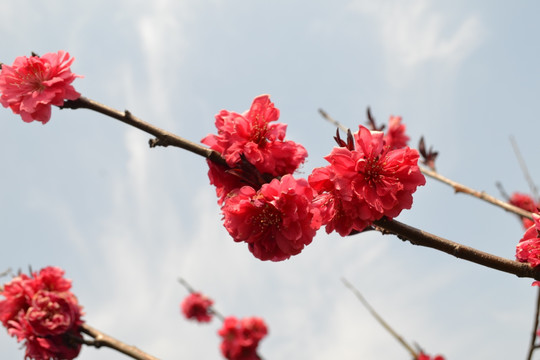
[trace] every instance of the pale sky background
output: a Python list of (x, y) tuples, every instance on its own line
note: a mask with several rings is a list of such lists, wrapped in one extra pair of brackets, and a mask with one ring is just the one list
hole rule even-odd
[[(345, 275), (407, 341), (419, 343), (428, 353), (445, 355), (446, 359), (525, 359), (532, 325), (536, 290), (525, 280), (375, 233), (344, 238), (321, 231), (303, 253), (282, 263), (261, 262), (251, 255), (244, 244), (234, 243), (223, 227), (213, 188), (208, 184), (206, 163), (197, 156), (175, 148), (148, 149), (146, 134), (93, 112), (54, 109), (51, 121), (45, 127), (36, 122), (28, 124), (6, 109), (0, 110), (2, 185), (0, 189), (0, 270), (56, 265), (65, 269), (90, 325), (163, 359), (220, 359), (217, 319), (207, 326), (188, 322), (179, 314), (179, 303), (188, 292), (175, 281), (179, 275), (215, 300), (216, 308), (226, 315), (264, 317), (271, 333), (261, 342), (260, 351), (266, 360), (409, 359), (407, 352), (379, 326), (339, 279)], [(244, 112), (257, 94), (270, 93), (288, 128), (288, 138), (304, 144), (310, 155), (301, 172), (306, 177), (332, 149), (334, 129), (316, 113), (321, 107), (350, 128), (364, 123), (367, 105), (381, 123), (392, 115), (402, 115), (414, 147), (422, 134), (440, 153), (438, 169), (444, 176), (499, 197), (495, 182), (500, 180), (508, 191), (529, 191), (508, 139), (513, 133), (535, 179), (539, 179), (538, 152), (540, 77), (539, 3), (535, 1), (371, 1), (363, 0), (309, 1), (185, 0), (129, 1), (99, 0), (86, 2), (3, 0), (0, 16), (1, 61), (10, 65), (17, 56), (66, 50), (76, 58), (72, 71), (85, 76), (73, 84), (85, 96), (132, 113), (152, 123), (196, 142), (214, 130), (214, 115), (222, 109)], [(449, 187), (430, 180), (416, 192), (413, 209), (402, 213), (399, 220), (433, 233), (511, 259), (523, 231), (515, 216), (464, 195), (455, 195)], [(21, 347), (2, 330), (0, 347), (1, 359), (23, 359)], [(122, 354), (107, 349), (83, 348), (79, 359), (124, 359)]]

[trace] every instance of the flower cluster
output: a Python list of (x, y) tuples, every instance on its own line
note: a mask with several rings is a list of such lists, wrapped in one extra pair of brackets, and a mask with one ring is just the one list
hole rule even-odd
[[(210, 162), (209, 176), (216, 189), (220, 202), (233, 190), (244, 185), (260, 186), (260, 177), (277, 177), (293, 173), (306, 160), (307, 152), (303, 146), (292, 141), (285, 141), (287, 125), (280, 123), (272, 123), (279, 118), (279, 111), (270, 100), (269, 95), (261, 95), (254, 99), (250, 109), (243, 114), (222, 110), (216, 117), (215, 125), (218, 131), (217, 135), (211, 134), (200, 141), (223, 156), (231, 170), (227, 170)], [(253, 168), (257, 171), (259, 176), (253, 175)]]
[(35, 272), (28, 276), (24, 274), (19, 275), (6, 284), (0, 294), (6, 298), (0, 301), (0, 320), (7, 329), (9, 334), (16, 337), (19, 342), (24, 340), (26, 348), (25, 357), (40, 360), (74, 359), (80, 352), (82, 338), (79, 327), (83, 322), (81, 318), (82, 312), (76, 298), (70, 290), (71, 286), (71, 281), (63, 277), (64, 273), (59, 267), (46, 267), (37, 273)]
[(57, 53), (48, 53), (40, 57), (34, 55), (29, 58), (25, 56), (16, 58), (12, 66), (3, 65), (0, 74), (0, 102), (5, 108), (9, 107), (16, 114), (20, 114), (24, 122), (40, 121), (44, 124), (49, 121), (51, 114), (51, 105), (62, 106), (65, 99), (74, 100), (81, 97), (71, 84), (76, 78), (81, 76), (72, 73), (70, 67), (75, 58), (70, 59), (69, 54), (63, 51)]
[(229, 360), (259, 360), (260, 358), (257, 353), (257, 348), (260, 341), (268, 332), (267, 326), (261, 318), (254, 317), (244, 318), (240, 320), (232, 316), (225, 319), (222, 328), (217, 332), (223, 339), (220, 348), (224, 357)]
[(235, 241), (247, 243), (250, 251), (261, 260), (281, 261), (301, 252), (306, 245), (310, 244), (320, 225), (320, 218), (318, 210), (313, 203), (314, 193), (305, 179), (295, 179), (292, 175), (305, 160), (307, 153), (303, 146), (285, 139), (287, 125), (275, 122), (279, 117), (279, 111), (270, 100), (269, 95), (261, 95), (254, 99), (250, 109), (243, 114), (222, 110), (216, 117), (217, 135), (210, 134), (201, 141), (222, 155), (228, 167), (209, 162), (209, 176), (211, 183), (215, 185), (224, 218), (224, 225)]
[(224, 317), (210, 308), (213, 304), (213, 300), (194, 291), (184, 282), (183, 282), (191, 293), (182, 301), (181, 305), (182, 311), (187, 319), (195, 319), (200, 322), (209, 322), (213, 313), (223, 320), (223, 326), (218, 332), (222, 339), (220, 347), (222, 353), (225, 358), (231, 360), (259, 360), (260, 358), (257, 352), (258, 345), (262, 338), (268, 334), (268, 329), (263, 319), (255, 317), (244, 318), (240, 320), (233, 316)]
[(391, 218), (397, 217), (403, 209), (409, 209), (412, 205), (412, 196), (417, 187), (425, 184), (425, 179), (417, 164), (419, 155), (417, 151), (408, 147), (398, 148), (392, 148), (386, 145), (384, 133), (377, 131), (371, 131), (361, 125), (358, 132), (354, 134), (354, 141), (348, 141), (348, 146), (335, 147), (325, 159), (331, 164), (325, 167), (315, 169), (308, 179), (310, 184), (319, 194), (315, 201), (319, 205), (322, 216), (322, 222), (326, 227), (327, 232), (337, 231), (340, 235), (345, 236), (354, 231), (362, 231), (374, 221), (380, 219), (384, 216)]
[(419, 353), (416, 360), (445, 360), (445, 358), (443, 356), (439, 355), (432, 357), (422, 352), (420, 353)]
[[(539, 213), (540, 204), (536, 203), (533, 198), (526, 194), (516, 192), (513, 193), (508, 202), (513, 205), (527, 211), (534, 213)], [(527, 229), (532, 226), (534, 222), (528, 218), (522, 217), (521, 220), (523, 225), (525, 229)]]
[(530, 264), (533, 267), (540, 265), (540, 215), (536, 214), (533, 214), (534, 224), (528, 228), (522, 238), (519, 242), (516, 248), (516, 259), (521, 262), (525, 262)]
[(212, 318), (212, 313), (210, 309), (213, 304), (213, 300), (197, 292), (194, 292), (189, 295), (182, 301), (181, 306), (181, 310), (187, 319), (194, 319), (199, 322), (210, 322)]
[[(305, 160), (307, 154), (303, 146), (285, 139), (286, 125), (274, 122), (279, 118), (279, 110), (275, 108), (268, 95), (262, 95), (254, 99), (251, 109), (243, 114), (222, 110), (216, 117), (217, 135), (210, 134), (201, 141), (222, 155), (227, 166), (208, 161), (210, 182), (215, 185), (219, 203), (222, 207), (224, 225), (235, 241), (247, 243), (250, 251), (261, 260), (281, 261), (299, 253), (310, 243), (319, 227), (326, 224), (326, 232), (336, 231), (344, 237), (354, 231), (360, 231), (384, 216), (392, 218), (412, 206), (412, 195), (418, 186), (425, 184), (425, 179), (417, 165), (419, 155), (417, 151), (407, 147), (408, 137), (405, 133), (405, 126), (397, 115), (390, 117), (387, 132), (371, 131), (361, 125), (354, 138), (351, 133), (346, 143), (336, 136), (339, 145), (326, 158), (331, 165), (315, 169), (308, 179), (296, 179), (291, 175)], [(368, 112), (372, 128), (377, 126)]]
[(274, 179), (269, 183), (262, 185), (261, 189), (257, 191), (251, 187), (245, 186), (237, 190), (226, 200), (222, 210), (224, 215), (224, 225), (236, 242), (247, 242), (249, 249), (255, 257), (261, 260), (281, 261), (300, 253), (306, 245), (310, 244), (321, 222), (319, 213), (313, 202), (314, 193), (305, 179), (295, 179), (290, 175), (286, 175), (279, 179)]

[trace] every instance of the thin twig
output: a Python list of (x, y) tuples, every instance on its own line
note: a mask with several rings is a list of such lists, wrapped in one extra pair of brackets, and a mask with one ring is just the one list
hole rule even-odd
[[(195, 290), (187, 281), (180, 277), (178, 279), (179, 283), (183, 285), (190, 293), (196, 293), (199, 292)], [(210, 306), (208, 310), (211, 312), (218, 318), (223, 322), (225, 319), (225, 317), (212, 306)]]
[(426, 175), (432, 178), (448, 185), (452, 187), (456, 193), (464, 193), (485, 201), (494, 205), (502, 208), (508, 211), (516, 214), (520, 216), (528, 218), (532, 220), (532, 213), (510, 204), (504, 201), (498, 199), (482, 191), (482, 192), (473, 189), (449, 179), (436, 172), (426, 168), (420, 167), (421, 172)]
[(526, 277), (540, 280), (540, 268), (533, 268), (528, 264), (507, 259), (472, 248), (435, 235), (394, 220), (384, 218), (374, 222), (375, 228), (384, 234), (389, 233), (397, 235), (400, 239), (409, 241), (411, 244), (416, 245), (433, 248), (461, 259), (476, 263), (484, 266), (521, 277)]
[(9, 268), (8, 269), (1, 273), (0, 274), (0, 278), (3, 277), (7, 276), (8, 275), (13, 271), (11, 270), (13, 269)]
[(535, 198), (535, 202), (539, 202), (540, 198), (538, 192), (538, 190), (528, 170), (528, 168), (520, 151), (517, 143), (514, 137), (511, 134), (510, 141), (512, 145), (515, 154), (521, 168), (523, 174), (527, 182), (532, 194)]
[(537, 332), (538, 330), (539, 323), (540, 307), (540, 287), (537, 291), (537, 299), (536, 304), (534, 325), (533, 330), (531, 336), (531, 340), (528, 353), (527, 360), (531, 360), (532, 358), (533, 353), (536, 348), (538, 348), (538, 345), (535, 345), (536, 340), (538, 336)]
[(319, 109), (319, 113), (328, 121), (335, 125), (335, 126), (339, 128), (346, 133), (349, 129), (336, 120), (332, 118), (329, 114), (322, 109)]
[(163, 146), (171, 146), (178, 147), (204, 157), (212, 161), (222, 165), (227, 166), (225, 161), (218, 152), (205, 147), (169, 132), (144, 121), (134, 116), (128, 111), (122, 112), (85, 97), (81, 97), (76, 100), (67, 100), (61, 108), (78, 109), (83, 108), (90, 109), (123, 122), (157, 137), (149, 141), (150, 147)]
[(124, 343), (108, 335), (107, 335), (85, 323), (86, 324), (81, 325), (81, 331), (94, 339), (94, 341), (90, 341), (84, 340), (83, 342), (84, 344), (98, 348), (102, 346), (108, 347), (118, 351), (134, 359), (141, 360), (157, 360), (159, 359), (148, 354), (133, 346)]
[(407, 350), (413, 357), (415, 359), (419, 356), (414, 349), (381, 317), (367, 301), (363, 296), (358, 289), (356, 289), (347, 279), (343, 278), (341, 279), (345, 286), (351, 290), (359, 300), (367, 309), (372, 315), (398, 342), (407, 349)]

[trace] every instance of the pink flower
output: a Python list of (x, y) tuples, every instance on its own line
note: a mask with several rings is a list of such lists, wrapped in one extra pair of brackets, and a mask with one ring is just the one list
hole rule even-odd
[(71, 84), (79, 75), (72, 74), (70, 67), (74, 60), (67, 52), (60, 51), (56, 53), (47, 53), (41, 57), (33, 56), (29, 58), (25, 56), (17, 57), (12, 66), (3, 65), (0, 74), (0, 102), (5, 108), (9, 107), (16, 114), (20, 114), (24, 122), (40, 121), (44, 124), (48, 122), (51, 115), (51, 105), (62, 106), (65, 99), (74, 100), (80, 97)]
[(257, 354), (257, 347), (260, 341), (268, 332), (267, 326), (262, 319), (257, 317), (245, 318), (239, 321), (233, 316), (225, 318), (222, 328), (217, 332), (223, 339), (220, 347), (223, 355), (226, 359), (233, 360), (259, 360), (260, 358)]
[(422, 352), (420, 353), (419, 353), (416, 360), (445, 360), (445, 358), (443, 356), (439, 355), (432, 357)]
[(322, 216), (322, 222), (326, 227), (326, 232), (336, 231), (343, 236), (350, 234), (352, 230), (361, 231), (373, 222), (385, 216), (391, 218), (397, 217), (403, 209), (409, 209), (412, 205), (412, 196), (417, 187), (425, 184), (425, 180), (417, 164), (419, 155), (417, 151), (406, 147), (399, 149), (391, 149), (384, 145), (383, 132), (371, 131), (361, 125), (354, 137), (356, 149), (345, 147), (335, 147), (325, 159), (331, 164), (326, 167), (315, 169), (308, 179), (311, 186), (319, 195), (315, 202), (319, 206)]
[(71, 282), (63, 277), (64, 272), (60, 269), (55, 267), (48, 267), (43, 269), (38, 273), (33, 273), (29, 276), (21, 274), (5, 285), (0, 294), (6, 298), (0, 302), (0, 319), (10, 335), (17, 337), (17, 341), (24, 341), (26, 348), (26, 357), (38, 360), (61, 359), (72, 359), (77, 356), (80, 350), (81, 343), (73, 340), (77, 338), (82, 339), (79, 328), (83, 321), (81, 320), (82, 312), (76, 298), (70, 291)]
[(532, 226), (528, 228), (522, 238), (519, 242), (516, 248), (516, 257), (517, 261), (529, 263), (533, 267), (540, 265), (540, 215), (536, 214), (533, 214), (534, 222)]
[[(272, 177), (277, 177), (293, 173), (305, 160), (307, 153), (304, 147), (292, 141), (285, 141), (286, 125), (279, 123), (271, 123), (279, 119), (279, 111), (270, 100), (269, 95), (261, 95), (254, 99), (250, 109), (243, 114), (223, 110), (217, 115), (215, 124), (218, 131), (217, 135), (211, 134), (200, 141), (222, 155), (231, 169), (240, 169), (244, 172), (252, 170), (244, 167), (243, 158), (262, 175), (268, 175)], [(235, 178), (228, 177), (226, 171), (218, 166), (211, 167), (209, 175), (212, 184), (216, 185), (221, 204), (226, 195), (236, 187), (238, 188), (244, 185), (251, 185), (257, 188), (262, 184), (255, 184), (249, 181), (250, 177), (258, 178), (252, 174), (235, 174)]]
[[(528, 195), (520, 193), (514, 192), (510, 198), (509, 203), (522, 209), (534, 213), (538, 213), (539, 204), (535, 204), (535, 201)], [(524, 228), (527, 229), (533, 225), (534, 225), (534, 222), (527, 218), (523, 217), (521, 218)]]
[(63, 334), (73, 327), (80, 319), (80, 312), (78, 306), (73, 306), (75, 300), (70, 292), (52, 292), (44, 290), (40, 290), (33, 296), (31, 305), (27, 310), (26, 315), (26, 319), (36, 336), (46, 336)]
[(181, 305), (181, 309), (183, 313), (187, 319), (195, 319), (199, 322), (210, 322), (212, 318), (212, 313), (210, 308), (213, 304), (213, 301), (205, 296), (196, 292), (189, 295), (182, 301)]
[(245, 186), (233, 193), (226, 199), (222, 209), (224, 217), (224, 225), (235, 241), (248, 243), (248, 247), (254, 256), (262, 260), (281, 261), (300, 253), (306, 245), (310, 244), (321, 223), (319, 212), (312, 202), (314, 194), (305, 179), (294, 179), (292, 175), (285, 175), (280, 179), (275, 179), (264, 185), (257, 191), (251, 187)]
[(385, 146), (387, 146), (391, 149), (400, 149), (406, 147), (409, 140), (409, 137), (405, 134), (406, 129), (405, 125), (401, 123), (402, 118), (399, 116), (390, 116), (388, 125), (388, 129), (384, 137), (385, 142)]

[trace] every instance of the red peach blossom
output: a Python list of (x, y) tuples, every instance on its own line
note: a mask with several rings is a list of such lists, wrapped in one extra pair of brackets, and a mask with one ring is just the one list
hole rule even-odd
[(385, 142), (385, 146), (387, 146), (391, 149), (400, 149), (406, 147), (408, 143), (409, 139), (405, 132), (407, 127), (401, 123), (402, 118), (399, 116), (390, 116), (388, 127), (384, 137)]
[(312, 202), (314, 194), (305, 179), (294, 179), (292, 175), (286, 175), (279, 179), (275, 179), (264, 185), (257, 191), (251, 187), (245, 186), (232, 193), (226, 200), (222, 209), (224, 217), (224, 225), (235, 241), (248, 243), (248, 247), (254, 256), (262, 260), (281, 261), (300, 253), (306, 245), (310, 244), (321, 223), (319, 211)]
[(24, 122), (39, 121), (44, 124), (49, 121), (51, 114), (51, 105), (62, 106), (65, 99), (74, 100), (80, 97), (71, 84), (76, 78), (81, 76), (72, 73), (70, 67), (74, 60), (67, 52), (61, 51), (57, 53), (48, 53), (40, 57), (34, 56), (29, 58), (25, 56), (16, 58), (12, 66), (3, 65), (0, 74), (0, 102), (5, 108), (9, 107), (16, 114), (20, 114)]
[(249, 318), (245, 318), (240, 321), (232, 316), (225, 319), (222, 328), (217, 332), (223, 339), (220, 346), (222, 354), (226, 359), (233, 360), (259, 360), (260, 358), (257, 353), (257, 347), (260, 341), (268, 332), (267, 326), (262, 319), (254, 317)]
[[(272, 177), (277, 177), (293, 173), (305, 160), (307, 153), (304, 147), (292, 141), (285, 141), (286, 125), (281, 123), (272, 123), (279, 118), (279, 111), (270, 100), (269, 95), (261, 95), (254, 99), (250, 109), (243, 114), (222, 110), (216, 117), (215, 125), (218, 131), (217, 135), (211, 134), (200, 141), (222, 155), (231, 169), (242, 168), (243, 160), (251, 165), (262, 175), (268, 175)], [(220, 204), (229, 192), (233, 190), (232, 186), (252, 185), (258, 189), (261, 184), (256, 185), (241, 181), (241, 176), (235, 178), (219, 166), (211, 166), (209, 176), (212, 184), (216, 185)]]
[(72, 359), (78, 355), (81, 346), (80, 342), (74, 341), (75, 337), (82, 339), (79, 327), (83, 322), (81, 318), (82, 312), (76, 298), (70, 291), (71, 281), (63, 277), (64, 273), (59, 267), (47, 267), (38, 272), (34, 272), (29, 276), (21, 274), (5, 285), (0, 293), (5, 299), (0, 301), (0, 319), (10, 335), (16, 337), (18, 341), (24, 341), (26, 349), (26, 357), (38, 360), (61, 359)]
[(328, 233), (335, 230), (343, 236), (350, 234), (352, 230), (361, 231), (374, 221), (386, 216), (390, 218), (396, 217), (404, 209), (409, 209), (412, 205), (412, 196), (417, 187), (425, 184), (425, 178), (421, 173), (417, 163), (419, 155), (417, 151), (407, 147), (392, 150), (384, 145), (383, 132), (371, 131), (361, 125), (359, 130), (354, 136), (356, 149), (350, 149), (346, 147), (335, 147), (325, 159), (331, 164), (326, 167), (315, 169), (308, 179), (310, 184), (319, 195), (315, 202), (320, 208), (324, 225)]
[(181, 309), (183, 313), (187, 319), (194, 319), (199, 322), (210, 322), (212, 318), (212, 313), (210, 309), (214, 302), (209, 298), (197, 292), (189, 294), (182, 302), (181, 305)]
[(533, 267), (540, 265), (540, 215), (536, 214), (533, 214), (534, 222), (532, 226), (528, 228), (522, 238), (519, 242), (516, 248), (516, 259), (521, 262), (525, 262), (530, 264)]
[(75, 325), (79, 319), (80, 315), (78, 310), (78, 306), (73, 306), (74, 300), (68, 292), (60, 293), (52, 292), (44, 290), (40, 290), (33, 296), (31, 305), (26, 312), (26, 318), (35, 335), (40, 336), (58, 335), (66, 332)]
[(443, 356), (439, 355), (432, 357), (422, 352), (417, 356), (416, 360), (445, 360), (445, 358)]
[[(512, 194), (509, 200), (509, 203), (522, 209), (534, 213), (539, 213), (538, 208), (540, 204), (536, 204), (534, 200), (528, 195), (516, 192)], [(522, 223), (525, 229), (527, 229), (535, 223), (528, 218), (522, 217)]]

